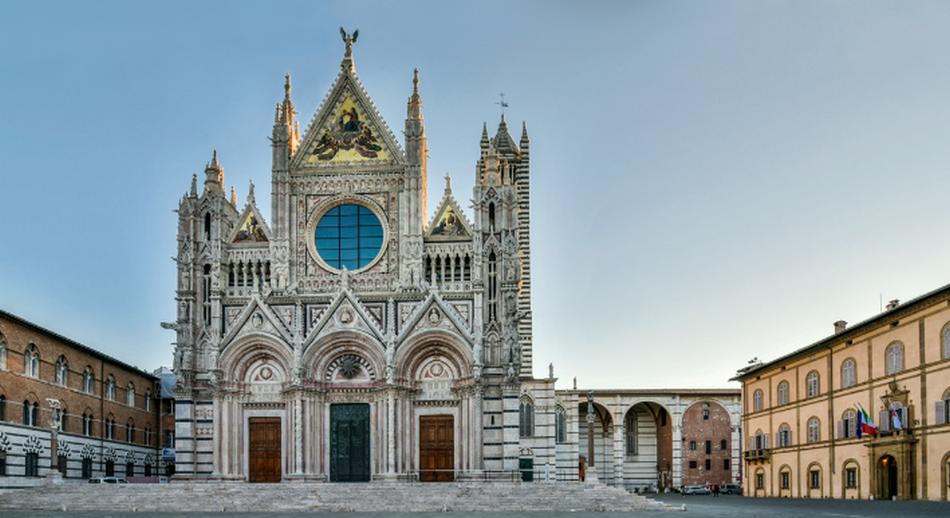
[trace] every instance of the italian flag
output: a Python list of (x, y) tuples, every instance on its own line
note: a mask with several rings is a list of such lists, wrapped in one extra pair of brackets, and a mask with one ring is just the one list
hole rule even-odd
[(861, 405), (857, 405), (857, 425), (856, 429), (858, 438), (861, 438), (863, 434), (877, 435), (878, 429), (874, 422)]

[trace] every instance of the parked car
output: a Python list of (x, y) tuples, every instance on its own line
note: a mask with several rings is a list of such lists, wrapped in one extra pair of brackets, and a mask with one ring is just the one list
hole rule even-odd
[(695, 485), (693, 486), (685, 486), (682, 491), (682, 495), (708, 495), (712, 493), (709, 488), (705, 486), (701, 485)]
[(96, 477), (88, 479), (88, 483), (97, 484), (126, 484), (129, 482), (124, 478), (116, 477)]
[(742, 490), (741, 485), (737, 484), (725, 484), (721, 486), (720, 491), (723, 494), (727, 494), (742, 495)]

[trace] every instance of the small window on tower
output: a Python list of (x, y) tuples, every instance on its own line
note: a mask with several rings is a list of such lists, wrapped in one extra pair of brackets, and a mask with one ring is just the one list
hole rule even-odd
[(204, 217), (204, 237), (206, 241), (211, 239), (211, 216), (209, 211)]
[(488, 210), (489, 228), (489, 232), (495, 232), (495, 205), (492, 201), (489, 205)]

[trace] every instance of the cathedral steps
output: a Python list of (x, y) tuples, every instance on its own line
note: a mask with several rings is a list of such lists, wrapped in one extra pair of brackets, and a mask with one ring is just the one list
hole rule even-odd
[(134, 484), (118, 486), (69, 483), (57, 486), (37, 487), (0, 494), (0, 511), (44, 510), (49, 511), (210, 512), (228, 511), (271, 512), (291, 511), (354, 512), (496, 511), (513, 512), (538, 511), (608, 511), (663, 510), (663, 505), (618, 488), (574, 482), (542, 483), (383, 483), (291, 483), (276, 484), (212, 483)]

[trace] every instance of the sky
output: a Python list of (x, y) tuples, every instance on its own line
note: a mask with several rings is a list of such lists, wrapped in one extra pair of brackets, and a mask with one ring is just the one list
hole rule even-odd
[(453, 192), (468, 208), (483, 121), (494, 132), (499, 120), (499, 93), (510, 105), (505, 115), (516, 129), (525, 120), (531, 139), (531, 213), (535, 375), (544, 376), (552, 362), (559, 387), (610, 388), (729, 387), (729, 378), (753, 356), (767, 361), (831, 334), (835, 320), (859, 321), (879, 313), (881, 300), (909, 299), (950, 282), (950, 102), (950, 2), (657, 0), (561, 2), (189, 2), (0, 2), (0, 303), (0, 307), (144, 369), (171, 364), (173, 334), (158, 324), (175, 319), (176, 206), (216, 147), (229, 185), (235, 185), (242, 202), (253, 179), (259, 206), (269, 221), (270, 131), (285, 72), (293, 74), (294, 100), (303, 122), (309, 121), (335, 79), (343, 51), (339, 26), (361, 31), (354, 49), (357, 72), (391, 129), (400, 139), (413, 67), (419, 67), (429, 149), (429, 200), (440, 200), (446, 172), (453, 177)]

